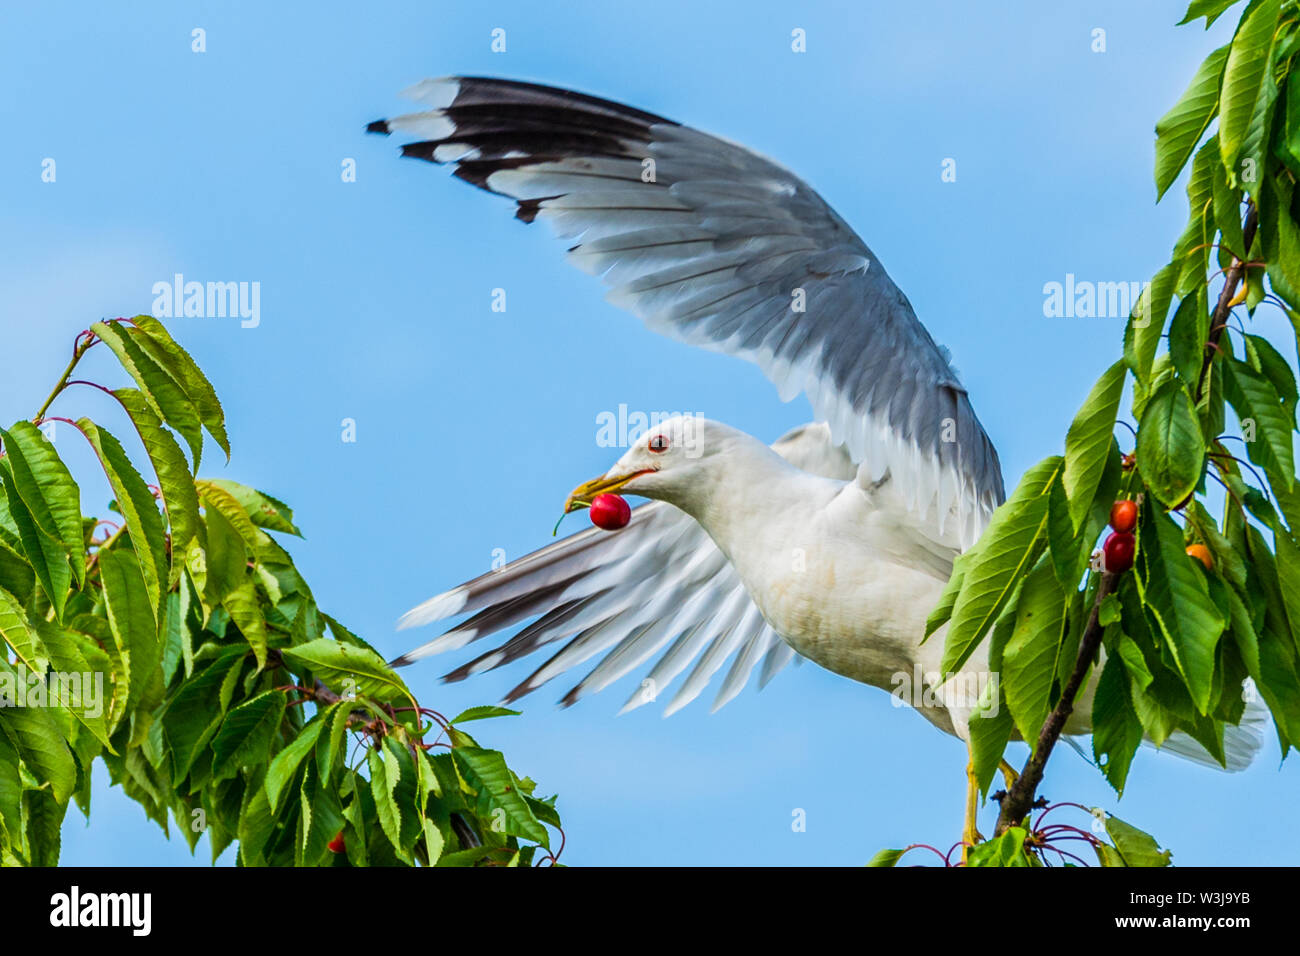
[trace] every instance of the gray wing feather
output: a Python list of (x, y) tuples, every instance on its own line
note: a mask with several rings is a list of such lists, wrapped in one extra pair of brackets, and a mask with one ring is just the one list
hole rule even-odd
[[(435, 597), (403, 616), (402, 628), (468, 615), (440, 636), (392, 661), (397, 667), (498, 634), (508, 635), (504, 642), (444, 675), (444, 680), (455, 681), (502, 666), (564, 641), (557, 651), (505, 695), (510, 703), (595, 657), (601, 660), (560, 699), (565, 707), (608, 686), (660, 655), (622, 711), (651, 703), (694, 663), (690, 674), (668, 702), (666, 716), (694, 700), (728, 659), (733, 659), (712, 706), (715, 711), (741, 692), (761, 662), (759, 686), (763, 686), (798, 655), (769, 628), (727, 559), (695, 521), (669, 504), (653, 502), (633, 509), (631, 522), (615, 535), (593, 528), (559, 541)], [(833, 445), (825, 422), (794, 428), (771, 446), (794, 465), (825, 477), (851, 479), (856, 470), (843, 446)]]
[(422, 138), (403, 147), (404, 155), (455, 165), (458, 178), (516, 200), (519, 219), (548, 221), (561, 236), (579, 239), (568, 253), (572, 263), (610, 284), (609, 300), (628, 309), (660, 333), (709, 349), (734, 354), (759, 364), (787, 401), (801, 390), (858, 467), (859, 480), (872, 483), (889, 471), (922, 517), (932, 513), (941, 535), (950, 521), (962, 546), (972, 541), (1004, 495), (999, 460), (948, 360), (869, 248), (805, 182), (777, 163), (736, 144), (634, 108), (565, 90), (499, 79), (458, 77), (423, 82), (407, 92), (433, 109), (371, 124), (372, 132), (402, 132)]

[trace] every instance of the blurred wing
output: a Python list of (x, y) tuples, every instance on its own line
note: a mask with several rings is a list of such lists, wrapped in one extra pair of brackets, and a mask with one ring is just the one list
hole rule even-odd
[(432, 109), (370, 124), (370, 131), (411, 136), (403, 155), (455, 165), (455, 175), (483, 189), (516, 199), (518, 219), (548, 221), (560, 236), (578, 240), (567, 253), (571, 262), (612, 286), (609, 298), (667, 336), (756, 362), (787, 400), (804, 390), (819, 418), (829, 423), (836, 443), (846, 445), (864, 483), (889, 473), (923, 517), (933, 508), (940, 531), (955, 513), (961, 544), (971, 543), (1004, 494), (998, 458), (952, 368), (869, 248), (807, 184), (778, 164), (735, 144), (631, 107), (564, 90), (501, 79), (456, 77), (419, 83), (406, 94)]
[[(502, 644), (448, 673), (443, 680), (454, 681), (501, 666), (557, 643), (560, 649), (506, 695), (505, 702), (515, 701), (557, 676), (598, 656), (600, 662), (560, 700), (567, 707), (588, 693), (599, 691), (659, 655), (622, 710), (626, 711), (656, 700), (679, 675), (691, 671), (666, 705), (667, 716), (694, 700), (729, 659), (733, 659), (713, 703), (715, 711), (739, 693), (761, 661), (760, 688), (796, 656), (766, 623), (723, 554), (693, 518), (664, 502), (653, 502), (634, 509), (629, 524), (615, 534), (593, 528), (564, 539), (429, 600), (403, 617), (400, 627), (417, 626), (468, 613), (472, 615), (432, 641), (394, 660), (394, 667), (460, 647), (531, 621)], [(845, 451), (832, 445), (824, 423), (795, 428), (772, 447), (794, 464), (823, 476), (851, 480), (857, 471)]]

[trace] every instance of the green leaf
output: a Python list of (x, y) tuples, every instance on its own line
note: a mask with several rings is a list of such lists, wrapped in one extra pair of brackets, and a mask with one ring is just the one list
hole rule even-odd
[(1186, 556), (1181, 530), (1168, 515), (1155, 508), (1142, 508), (1138, 549), (1140, 573), (1136, 576), (1139, 593), (1144, 604), (1156, 619), (1177, 667), (1199, 713), (1208, 712), (1215, 662), (1215, 649), (1226, 623), (1210, 598), (1200, 563)]
[(254, 525), (265, 529), (287, 533), (301, 537), (301, 533), (293, 522), (293, 511), (287, 504), (265, 493), (227, 479), (207, 479), (206, 484), (223, 490), (238, 502), (248, 515)]
[(1246, 9), (1231, 44), (1222, 77), (1219, 134), (1220, 149), (1225, 168), (1236, 176), (1236, 163), (1255, 111), (1256, 102), (1270, 62), (1271, 45), (1279, 14), (1280, 0), (1253, 0)]
[(451, 719), (450, 723), (455, 724), (476, 720), (506, 716), (517, 716), (522, 712), (498, 706), (482, 705), (469, 708)]
[(1136, 447), (1137, 465), (1147, 485), (1160, 501), (1168, 507), (1178, 506), (1189, 497), (1200, 480), (1204, 464), (1204, 442), (1191, 398), (1184, 387), (1176, 380), (1169, 380), (1149, 398), (1143, 411), (1139, 425)]
[[(0, 708), (0, 731), (42, 784), (48, 783), (55, 798), (60, 804), (68, 802), (76, 783), (76, 764), (71, 752), (50, 711), (43, 707), (5, 706)], [(0, 694), (11, 699), (19, 682), (26, 680), (10, 664), (4, 654), (0, 654)]]
[(49, 600), (57, 620), (62, 620), (73, 575), (63, 544), (41, 531), (17, 490), (15, 479), (7, 456), (0, 459), (0, 480), (3, 484), (8, 515), (16, 527), (23, 552), (33, 569), (34, 575)]
[(172, 583), (179, 573), (180, 559), (192, 539), (198, 538), (201, 547), (207, 543), (199, 511), (199, 501), (193, 478), (180, 447), (154, 414), (138, 390), (123, 388), (113, 392), (122, 404), (136, 428), (155, 471), (170, 524), (174, 553)]
[(299, 865), (310, 866), (323, 864), (333, 855), (327, 845), (344, 827), (346, 822), (337, 791), (319, 779), (312, 764), (308, 763), (300, 791), (301, 808), (299, 837), (296, 856)]
[(212, 385), (188, 353), (170, 335), (161, 322), (149, 315), (138, 315), (131, 320), (140, 333), (136, 341), (184, 390), (196, 407), (201, 421), (229, 459), (230, 447), (225, 427), (223, 410)]
[(1096, 686), (1092, 706), (1092, 747), (1095, 761), (1112, 787), (1122, 796), (1130, 765), (1143, 736), (1142, 725), (1132, 705), (1129, 694), (1129, 676), (1123, 660), (1118, 656), (1107, 658)]
[(955, 673), (978, 646), (1012, 592), (1042, 551), (1046, 542), (1045, 528), (1048, 516), (1048, 497), (1052, 484), (1059, 479), (1064, 464), (1061, 456), (1052, 456), (1027, 471), (1012, 496), (995, 512), (979, 542), (975, 561), (966, 568), (961, 589), (953, 609), (940, 668), (943, 675)]
[(268, 647), (268, 636), (264, 616), (255, 586), (251, 580), (246, 580), (224, 596), (222, 603), (229, 613), (231, 618), (251, 647), (255, 655), (259, 670), (266, 666)]
[(265, 532), (258, 528), (250, 518), (248, 513), (235, 497), (211, 481), (199, 480), (195, 484), (206, 511), (217, 510), (236, 531), (249, 552), (261, 559), (274, 560), (280, 556), (275, 549), (274, 543)]
[(326, 718), (321, 714), (317, 714), (303, 729), (296, 738), (277, 754), (271, 762), (264, 781), (265, 796), (272, 813), (278, 813), (281, 797), (295, 776), (298, 769), (303, 760), (312, 750), (326, 724)]
[(1108, 813), (1105, 818), (1105, 827), (1116, 848), (1128, 867), (1169, 867), (1172, 855), (1171, 851), (1161, 850), (1154, 838)]
[(221, 725), (228, 699), (223, 692), (228, 678), (248, 652), (241, 646), (223, 650), (219, 657), (181, 686), (163, 714), (164, 732), (173, 752), (173, 783), (180, 784)]
[(1106, 595), (1100, 604), (1098, 622), (1104, 628), (1120, 622), (1122, 616), (1121, 607), (1118, 597), (1114, 593)]
[(109, 548), (100, 551), (97, 559), (109, 626), (122, 663), (123, 675), (129, 686), (128, 709), (134, 708), (139, 702), (161, 657), (159, 628), (138, 562), (130, 553)]
[(1049, 711), (1065, 623), (1065, 595), (1049, 563), (1041, 562), (1028, 575), (1016, 607), (1015, 624), (1002, 656), (1002, 689), (1016, 726), (1025, 741), (1035, 742)]
[(1204, 299), (1205, 287), (1199, 284), (1195, 291), (1182, 299), (1170, 324), (1169, 339), (1169, 354), (1178, 375), (1184, 382), (1197, 382), (1200, 375), (1209, 329), (1209, 317)]
[(965, 567), (977, 559), (978, 544), (967, 551), (957, 556), (954, 562), (952, 572), (938, 601), (927, 617), (926, 627), (922, 643), (941, 627), (951, 619), (952, 612), (963, 585)]
[(880, 867), (891, 868), (897, 866), (900, 859), (907, 851), (906, 849), (883, 849), (874, 855), (866, 865), (868, 867)]
[(995, 682), (990, 681), (983, 690), (979, 704), (968, 723), (973, 772), (981, 793), (988, 793), (1015, 725), (1010, 710), (1000, 689), (1001, 681)]
[(1140, 384), (1145, 386), (1150, 379), (1156, 351), (1162, 335), (1179, 270), (1173, 262), (1161, 268), (1153, 277), (1149, 285), (1143, 291), (1126, 327), (1124, 351), (1125, 361)]
[(54, 447), (34, 424), (20, 420), (7, 431), (0, 429), (0, 438), (3, 442), (17, 490), (38, 528), (55, 541), (60, 543), (72, 559), (72, 569), (79, 588), (83, 584), (85, 569), (85, 551), (79, 489)]
[(1294, 462), (1291, 425), (1272, 382), (1243, 362), (1225, 355), (1221, 360), (1224, 370), (1225, 392), (1242, 425), (1249, 459), (1267, 469), (1271, 481), (1288, 490), (1294, 486)]
[(1177, 25), (1184, 25), (1199, 17), (1205, 17), (1207, 30), (1221, 14), (1240, 0), (1192, 0), (1184, 17)]
[(258, 695), (234, 708), (228, 713), (212, 743), (214, 778), (218, 780), (235, 776), (244, 765), (268, 763), (271, 747), (284, 716), (287, 699), (283, 691), (273, 690)]
[(309, 669), (315, 676), (340, 693), (344, 693), (351, 688), (355, 693), (387, 701), (413, 697), (397, 674), (375, 652), (323, 638), (305, 644), (285, 649), (282, 654), (289, 661)]
[(129, 530), (131, 543), (136, 552), (154, 613), (158, 613), (167, 578), (167, 561), (164, 548), (165, 532), (163, 520), (152, 492), (130, 462), (118, 440), (106, 430), (99, 428), (92, 420), (82, 417), (77, 424), (96, 452), (114, 493)]
[(410, 856), (403, 847), (402, 830), (402, 812), (394, 795), (400, 776), (395, 760), (387, 749), (377, 750), (371, 749), (367, 756), (370, 773), (371, 790), (381, 827), (400, 859), (409, 862)]
[(1062, 482), (1069, 504), (1069, 513), (1074, 530), (1078, 530), (1091, 505), (1106, 464), (1127, 370), (1122, 362), (1116, 362), (1097, 381), (1069, 428), (1065, 445), (1065, 462)]
[(1184, 167), (1218, 109), (1220, 82), (1229, 53), (1229, 46), (1225, 45), (1211, 53), (1199, 67), (1191, 82), (1178, 101), (1156, 124), (1155, 173), (1158, 200), (1162, 197)]
[(199, 468), (202, 450), (202, 428), (197, 409), (181, 386), (145, 352), (139, 343), (140, 335), (130, 333), (122, 323), (96, 322), (90, 328), (113, 352), (138, 385), (144, 399), (157, 418), (165, 422), (182, 436), (191, 450), (195, 472)]
[(1261, 336), (1247, 334), (1245, 338), (1252, 362), (1272, 385), (1280, 399), (1288, 420), (1288, 425), (1294, 428), (1297, 399), (1299, 395), (1295, 376), (1288, 362), (1267, 339)]
[(501, 752), (471, 747), (457, 747), (452, 752), (457, 766), (467, 783), (478, 793), (480, 818), (492, 817), (493, 811), (501, 810), (504, 823), (504, 832), (529, 839), (547, 847), (549, 838), (545, 827), (535, 817), (519, 791), (518, 781), (508, 767)]
[(967, 867), (1029, 867), (1035, 865), (1024, 847), (1027, 831), (1021, 826), (1011, 826), (1000, 837), (977, 844), (967, 852)]

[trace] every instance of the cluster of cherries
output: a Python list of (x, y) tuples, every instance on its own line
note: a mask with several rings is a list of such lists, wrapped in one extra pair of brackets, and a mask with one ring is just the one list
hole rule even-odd
[[(1130, 569), (1133, 563), (1135, 550), (1135, 539), (1133, 533), (1137, 523), (1138, 505), (1132, 500), (1119, 500), (1111, 508), (1109, 522), (1112, 532), (1105, 539), (1102, 550), (1102, 569), (1114, 573), (1121, 573)], [(1212, 569), (1213, 561), (1210, 551), (1203, 543), (1193, 543), (1185, 548), (1187, 555), (1196, 559), (1208, 570)]]
[(1103, 570), (1114, 573), (1121, 573), (1130, 569), (1133, 563), (1135, 551), (1135, 537), (1133, 533), (1136, 526), (1138, 513), (1137, 503), (1130, 500), (1120, 500), (1113, 504), (1108, 521), (1113, 531), (1105, 539), (1102, 550), (1102, 562)]

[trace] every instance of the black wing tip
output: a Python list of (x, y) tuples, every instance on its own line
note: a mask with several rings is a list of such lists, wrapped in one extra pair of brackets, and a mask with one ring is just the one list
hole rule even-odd
[(370, 122), (365, 129), (367, 133), (387, 135), (391, 133), (387, 119), (382, 119)]

